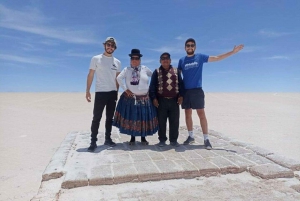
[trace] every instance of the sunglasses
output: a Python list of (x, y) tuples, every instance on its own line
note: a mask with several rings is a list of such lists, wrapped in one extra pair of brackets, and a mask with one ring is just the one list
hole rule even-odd
[(106, 43), (107, 48), (108, 47), (115, 48), (115, 45), (110, 43)]
[(195, 44), (188, 44), (184, 45), (188, 48), (190, 47), (194, 48), (195, 46)]
[(140, 57), (131, 57), (131, 60), (140, 60)]
[(159, 59), (164, 60), (169, 60), (171, 58), (167, 57), (162, 57)]

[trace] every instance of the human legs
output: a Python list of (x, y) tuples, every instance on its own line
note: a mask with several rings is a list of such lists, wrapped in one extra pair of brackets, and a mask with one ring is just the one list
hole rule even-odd
[(189, 135), (188, 139), (183, 143), (186, 144), (190, 144), (195, 142), (193, 134), (193, 128), (192, 113), (192, 109), (196, 109), (197, 111), (198, 116), (200, 120), (200, 124), (202, 128), (203, 132), (207, 133), (207, 121), (206, 119), (204, 110), (205, 100), (204, 101), (205, 96), (203, 91), (202, 88), (195, 88), (197, 89), (192, 89), (188, 90), (184, 98), (183, 105), (182, 107), (185, 109), (186, 123)]
[(192, 114), (192, 110), (191, 108), (189, 109), (185, 109), (185, 118), (187, 129), (188, 131), (192, 131), (193, 129), (193, 125)]
[(166, 135), (166, 126), (168, 115), (168, 103), (165, 101), (168, 99), (163, 98), (159, 98), (159, 106), (157, 111), (158, 115), (159, 128), (158, 133), (159, 138), (158, 138), (160, 142), (164, 142), (168, 139)]
[(179, 130), (179, 121), (180, 115), (179, 106), (176, 99), (170, 99), (169, 104), (169, 111), (168, 115), (169, 121), (169, 136), (170, 142), (177, 142), (178, 137), (179, 133), (178, 128)]
[(110, 92), (109, 92), (106, 105), (106, 113), (105, 130), (105, 139), (111, 139), (111, 135), (112, 127), (113, 118), (116, 106), (117, 96), (117, 91), (112, 91)]
[(197, 109), (197, 113), (200, 120), (200, 124), (202, 129), (204, 140), (204, 144), (205, 148), (210, 150), (211, 148), (212, 150), (212, 147), (209, 140), (208, 135), (208, 125), (204, 109)]
[(208, 125), (205, 113), (204, 108), (203, 109), (199, 109), (195, 110), (197, 111), (198, 118), (199, 116), (200, 123), (202, 130), (203, 134), (208, 134)]
[(106, 103), (103, 92), (96, 92), (95, 95), (94, 105), (93, 114), (93, 118), (91, 128), (91, 141), (92, 143), (96, 143), (97, 139), (98, 129), (99, 129), (100, 121), (101, 120), (103, 111), (106, 104)]

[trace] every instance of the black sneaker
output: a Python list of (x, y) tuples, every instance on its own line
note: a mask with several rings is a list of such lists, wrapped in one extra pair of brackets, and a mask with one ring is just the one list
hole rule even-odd
[(193, 144), (195, 141), (195, 139), (189, 136), (188, 137), (186, 141), (185, 140), (183, 144), (186, 145)]
[(178, 142), (176, 141), (174, 142), (170, 142), (170, 145), (173, 146), (177, 147), (180, 146)]
[(207, 140), (204, 140), (204, 145), (207, 150), (211, 150), (212, 148), (211, 143), (210, 145), (209, 139), (205, 139)]
[(111, 146), (112, 147), (116, 146), (116, 143), (113, 142), (112, 139), (106, 139), (104, 143), (104, 145)]
[(96, 142), (91, 142), (90, 147), (88, 149), (89, 152), (94, 152), (97, 147), (97, 146)]
[(158, 144), (159, 147), (164, 147), (166, 145), (165, 141), (160, 141)]

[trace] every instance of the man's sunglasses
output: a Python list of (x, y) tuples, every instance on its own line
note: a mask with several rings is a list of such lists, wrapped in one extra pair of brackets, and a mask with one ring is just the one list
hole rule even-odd
[(110, 43), (106, 43), (107, 48), (108, 47), (115, 48), (115, 45)]
[(184, 45), (188, 48), (190, 47), (194, 48), (195, 46), (195, 44), (188, 44)]

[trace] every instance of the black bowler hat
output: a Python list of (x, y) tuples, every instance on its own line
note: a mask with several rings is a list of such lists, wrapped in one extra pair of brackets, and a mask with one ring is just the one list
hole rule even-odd
[(144, 55), (140, 54), (140, 50), (138, 49), (132, 49), (131, 52), (132, 53), (128, 55), (131, 56), (129, 57), (136, 56), (142, 57)]

